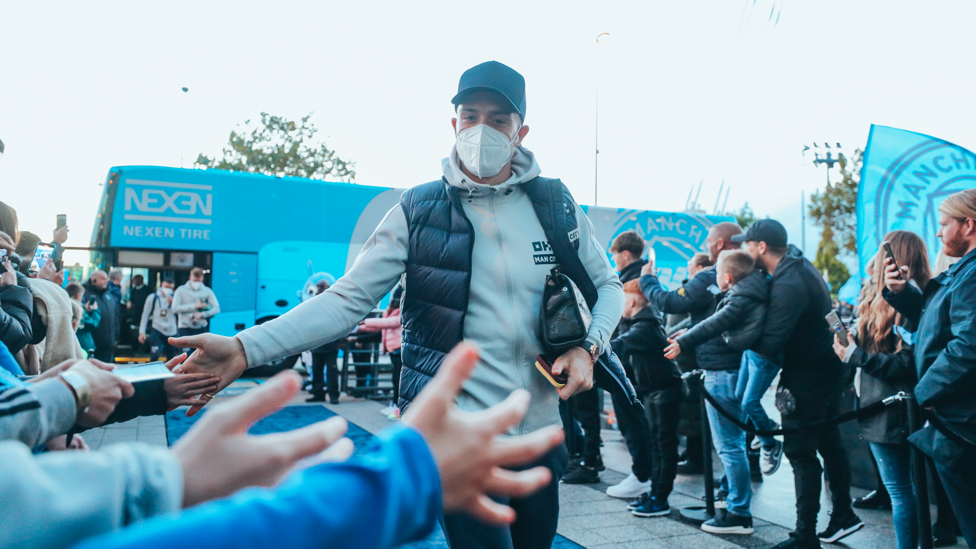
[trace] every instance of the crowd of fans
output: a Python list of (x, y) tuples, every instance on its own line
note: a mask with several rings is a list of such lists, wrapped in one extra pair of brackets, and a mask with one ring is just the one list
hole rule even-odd
[[(218, 375), (187, 372), (178, 367), (186, 357), (174, 345), (206, 331), (206, 320), (220, 309), (211, 290), (202, 284), (203, 272), (194, 268), (188, 284), (173, 292), (173, 280), (163, 280), (156, 292), (145, 287), (144, 280), (133, 280), (128, 307), (140, 321), (140, 344), (150, 340), (153, 357), (164, 356), (174, 376), (164, 380), (132, 383), (115, 374), (114, 352), (122, 316), (120, 272), (95, 270), (85, 284), (65, 283), (63, 268), (50, 260), (38, 273), (21, 267), (31, 259), (17, 254), (19, 243), (32, 252), (39, 239), (19, 230), (16, 211), (0, 201), (0, 250), (4, 255), (0, 277), (0, 459), (5, 465), (0, 481), (4, 512), (0, 518), (0, 546), (47, 547), (170, 547), (204, 535), (220, 537), (220, 546), (245, 547), (256, 545), (300, 547), (320, 540), (325, 531), (332, 547), (392, 547), (429, 535), (442, 512), (464, 512), (489, 525), (513, 522), (513, 511), (486, 496), (525, 496), (550, 483), (549, 470), (539, 467), (517, 469), (562, 444), (561, 430), (555, 426), (503, 441), (497, 437), (521, 421), (528, 407), (528, 395), (520, 390), (501, 403), (479, 413), (461, 412), (453, 403), (478, 360), (478, 351), (469, 345), (459, 345), (399, 425), (381, 433), (375, 446), (358, 459), (347, 461), (353, 449), (339, 417), (286, 433), (257, 437), (245, 434), (252, 423), (285, 405), (300, 388), (300, 378), (290, 370), (201, 418), (171, 451), (137, 443), (113, 445), (95, 453), (88, 450), (80, 433), (91, 428), (200, 403), (199, 396), (217, 392)], [(395, 352), (398, 322), (373, 325), (388, 331), (386, 349)], [(55, 242), (64, 243), (67, 227), (55, 231)], [(272, 488), (241, 492), (248, 485)]]
[[(689, 277), (678, 290), (670, 291), (656, 278), (653, 262), (642, 261), (643, 241), (636, 233), (622, 233), (610, 250), (622, 281), (636, 263), (643, 275), (624, 284), (626, 312), (611, 347), (629, 364), (628, 374), (644, 401), (649, 428), (642, 432), (620, 420), (619, 424), (634, 462), (633, 474), (606, 491), (609, 496), (633, 499), (628, 510), (639, 518), (669, 515), (668, 497), (677, 472), (700, 473), (701, 444), (693, 429), (686, 430), (686, 452), (679, 458), (678, 425), (698, 422), (694, 406), (682, 408), (681, 401), (697, 401), (694, 384), (680, 384), (679, 371), (703, 370), (711, 438), (725, 471), (717, 497), (717, 515), (701, 525), (704, 532), (748, 535), (754, 532), (750, 507), (753, 483), (778, 471), (784, 454), (792, 465), (796, 495), (797, 527), (779, 547), (807, 548), (838, 541), (864, 527), (853, 507), (891, 509), (899, 549), (919, 546), (919, 512), (911, 470), (911, 447), (919, 449), (933, 466), (938, 517), (933, 532), (935, 546), (952, 545), (960, 531), (970, 546), (976, 546), (976, 447), (976, 407), (971, 403), (976, 376), (976, 189), (950, 195), (941, 206), (939, 266), (930, 266), (925, 242), (913, 232), (893, 231), (883, 237), (892, 250), (890, 257), (880, 245), (854, 311), (834, 311), (849, 319), (842, 335), (826, 318), (834, 306), (822, 274), (788, 241), (785, 229), (776, 220), (758, 220), (745, 231), (731, 222), (713, 225), (707, 239), (708, 254), (695, 255), (688, 265)], [(913, 395), (921, 409), (948, 427), (936, 429), (932, 422), (911, 433), (906, 405), (893, 405), (859, 419), (862, 438), (868, 443), (879, 474), (879, 489), (856, 501), (851, 499), (851, 469), (845, 442), (832, 419), (840, 415), (843, 391), (853, 384), (860, 409), (902, 392)], [(599, 429), (587, 427), (588, 415), (577, 413), (566, 429), (582, 430), (565, 483), (599, 482)], [(832, 509), (826, 529), (816, 529), (823, 476), (827, 478)], [(782, 426), (771, 419), (759, 401), (773, 385)], [(650, 473), (643, 472), (633, 439), (646, 439), (652, 451)], [(574, 397), (576, 411), (586, 407), (585, 393)], [(741, 421), (748, 423), (762, 437), (748, 434)], [(690, 353), (695, 361), (681, 362)]]

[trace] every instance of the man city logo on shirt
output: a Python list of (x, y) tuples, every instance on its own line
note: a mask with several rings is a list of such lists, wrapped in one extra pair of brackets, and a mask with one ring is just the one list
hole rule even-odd
[(976, 155), (966, 149), (943, 140), (912, 132), (880, 126), (872, 126), (871, 134), (864, 156), (864, 163), (858, 195), (858, 246), (862, 271), (877, 251), (884, 235), (893, 230), (907, 230), (919, 234), (927, 244), (930, 258), (934, 261), (941, 244), (936, 236), (939, 229), (939, 206), (948, 195), (962, 190), (976, 187)]
[(556, 258), (548, 242), (546, 241), (538, 241), (532, 243), (534, 253), (533, 257), (535, 265), (556, 265)]

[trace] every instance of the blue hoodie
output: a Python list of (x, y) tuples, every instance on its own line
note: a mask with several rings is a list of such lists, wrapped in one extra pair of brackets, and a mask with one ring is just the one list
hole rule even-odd
[(393, 427), (378, 434), (376, 447), (364, 455), (347, 463), (318, 465), (291, 475), (279, 487), (246, 489), (227, 499), (208, 503), (178, 514), (146, 521), (112, 534), (87, 540), (75, 549), (167, 548), (200, 545), (209, 549), (255, 547), (302, 548), (326, 546), (332, 549), (355, 548), (390, 548), (423, 538), (432, 533), (441, 509), (441, 485), (436, 465), (421, 435), (409, 428)]

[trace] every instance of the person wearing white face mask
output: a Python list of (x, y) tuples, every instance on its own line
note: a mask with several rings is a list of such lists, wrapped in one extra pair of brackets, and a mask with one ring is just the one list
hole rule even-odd
[[(158, 290), (146, 298), (142, 312), (139, 330), (139, 344), (145, 343), (148, 339), (150, 343), (151, 360), (156, 361), (162, 354), (168, 362), (179, 353), (178, 349), (169, 343), (168, 338), (177, 336), (177, 315), (173, 312), (174, 292), (174, 281), (168, 278), (162, 280)], [(151, 330), (147, 337), (147, 329)]]
[[(481, 350), (481, 362), (457, 399), (461, 410), (481, 411), (503, 401), (516, 389), (528, 390), (532, 398), (525, 419), (509, 433), (519, 435), (560, 423), (558, 401), (593, 387), (595, 360), (609, 351), (608, 341), (623, 312), (623, 289), (589, 220), (559, 180), (542, 178), (535, 156), (522, 145), (530, 129), (525, 125), (526, 101), (524, 78), (511, 68), (492, 60), (465, 71), (453, 100), (457, 116), (452, 120), (455, 142), (437, 180), (408, 189), (365, 244), (352, 268), (326, 291), (273, 320), (229, 338), (210, 334), (173, 340), (179, 346), (201, 349), (183, 364), (184, 371), (219, 373), (224, 388), (247, 368), (316, 347), (344, 336), (402, 279), (404, 290), (401, 305), (403, 331), (399, 408), (404, 411), (438, 370), (445, 356), (462, 340), (474, 341)], [(447, 515), (442, 522), (450, 547), (551, 547), (558, 520), (558, 482), (569, 459), (564, 445), (535, 462), (551, 470), (553, 481), (535, 494), (496, 499), (516, 510), (514, 523), (505, 527), (488, 526), (467, 515)], [(536, 357), (542, 353), (540, 312), (547, 275), (556, 266), (576, 283), (591, 308), (593, 320), (584, 343), (567, 351), (552, 364), (552, 372), (568, 374), (565, 385), (557, 389), (535, 367)], [(596, 373), (601, 376), (614, 367), (601, 360)]]
[[(219, 303), (213, 291), (203, 283), (204, 271), (199, 267), (194, 267), (190, 272), (190, 276), (188, 282), (176, 289), (173, 297), (172, 312), (178, 315), (178, 325), (177, 330), (179, 337), (198, 335), (209, 331), (209, 319), (220, 312)], [(183, 351), (189, 353), (190, 349), (184, 348)]]

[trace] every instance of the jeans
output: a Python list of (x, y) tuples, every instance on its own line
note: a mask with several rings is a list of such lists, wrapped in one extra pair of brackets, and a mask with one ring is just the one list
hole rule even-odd
[[(750, 517), (751, 491), (751, 477), (747, 454), (745, 432), (716, 411), (712, 405), (708, 402), (707, 411), (713, 440), (718, 454), (722, 462), (729, 484), (729, 493), (727, 499), (727, 511), (735, 515)], [(704, 387), (724, 410), (737, 417), (743, 417), (741, 402), (734, 394), (738, 379), (738, 371), (732, 370), (723, 371), (708, 371), (704, 383)]]
[[(815, 541), (817, 520), (820, 504), (822, 472), (826, 471), (829, 482), (833, 516), (847, 516), (853, 513), (850, 494), (851, 475), (847, 452), (843, 445), (838, 427), (834, 426), (809, 429), (793, 435), (784, 435), (784, 453), (792, 465), (794, 472), (797, 522), (795, 531), (790, 536), (803, 541)], [(839, 386), (832, 396), (824, 400), (797, 400), (797, 406), (794, 412), (783, 416), (783, 428), (794, 428), (839, 415), (841, 393)], [(823, 468), (817, 456), (818, 450), (823, 458)]]
[[(736, 397), (741, 401), (743, 410), (747, 416), (759, 430), (776, 430), (777, 424), (769, 418), (761, 404), (761, 399), (780, 370), (780, 366), (774, 362), (752, 351), (747, 350), (743, 353), (738, 380), (735, 391)], [(775, 446), (776, 442), (773, 437), (759, 437), (766, 449)]]
[(969, 547), (976, 548), (976, 470), (971, 466), (965, 466), (947, 467), (936, 461), (935, 466), (949, 499), (957, 520), (958, 524)]
[(161, 355), (168, 361), (175, 357), (179, 352), (177, 348), (168, 342), (168, 336), (153, 327), (148, 337), (150, 347), (151, 361), (157, 361)]
[(611, 393), (611, 397), (620, 430), (632, 459), (632, 472), (640, 482), (645, 482), (652, 476), (652, 444), (650, 436), (651, 427), (646, 414), (632, 406), (627, 398), (621, 394)]
[(94, 349), (94, 353), (92, 357), (90, 357), (108, 364), (114, 364), (114, 345), (111, 346), (97, 347)]
[[(184, 328), (180, 327), (182, 328), (178, 328), (178, 337), (184, 337), (197, 335), (209, 332), (209, 327), (197, 328)], [(187, 353), (188, 357), (192, 354), (195, 349), (191, 348), (182, 348), (182, 352)]]
[(666, 501), (673, 489), (674, 480), (677, 473), (678, 447), (678, 437), (677, 432), (683, 395), (682, 384), (678, 383), (675, 387), (650, 392), (644, 399), (644, 404), (649, 427), (651, 458), (652, 468), (651, 472), (652, 488), (652, 495), (660, 501)]
[(495, 498), (499, 502), (510, 505), (516, 512), (516, 521), (508, 526), (490, 526), (466, 515), (449, 515), (442, 517), (441, 524), (450, 547), (454, 549), (525, 549), (548, 548), (552, 546), (557, 530), (559, 510), (558, 488), (560, 479), (566, 467), (568, 456), (564, 445), (560, 445), (537, 462), (517, 468), (517, 470), (524, 470), (541, 465), (547, 467), (552, 473), (552, 481), (540, 490), (524, 498), (510, 500)]
[(869, 442), (871, 451), (876, 461), (883, 484), (887, 490), (891, 500), (894, 527), (899, 549), (916, 549), (918, 545), (918, 533), (917, 506), (912, 482), (910, 448), (907, 443), (897, 444), (890, 444)]

